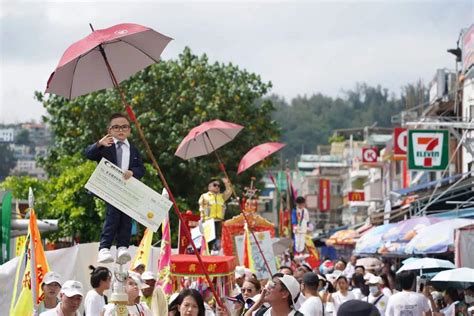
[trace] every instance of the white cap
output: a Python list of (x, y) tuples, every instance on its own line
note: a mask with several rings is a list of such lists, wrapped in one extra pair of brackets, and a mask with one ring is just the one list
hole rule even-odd
[(297, 300), (300, 293), (300, 285), (299, 283), (293, 276), (289, 275), (285, 275), (282, 277), (277, 278), (282, 282), (289, 291), (291, 295), (292, 299), (292, 300), (295, 304)]
[(237, 278), (244, 277), (245, 275), (245, 268), (246, 270), (245, 266), (236, 266), (235, 271), (235, 278)]
[(138, 273), (131, 271), (128, 272), (128, 277), (130, 277), (137, 285), (139, 289), (144, 289), (149, 287), (148, 285), (143, 282), (141, 277)]
[(51, 272), (46, 273), (43, 279), (43, 284), (50, 284), (56, 282), (61, 286), (62, 286), (61, 277), (59, 274), (53, 271), (49, 271)]
[(383, 281), (381, 277), (379, 276), (371, 275), (367, 281), (366, 283), (369, 284), (383, 284)]
[(83, 293), (83, 287), (81, 283), (81, 282), (73, 280), (67, 280), (63, 285), (60, 292), (61, 293), (65, 294), (67, 297), (71, 297), (77, 295), (84, 296)]
[(144, 280), (155, 280), (157, 279), (155, 274), (151, 271), (146, 271), (141, 275), (141, 279)]

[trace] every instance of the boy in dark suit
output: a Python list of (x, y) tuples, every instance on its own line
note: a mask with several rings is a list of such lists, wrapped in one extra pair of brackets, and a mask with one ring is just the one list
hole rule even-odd
[[(142, 159), (136, 147), (129, 143), (127, 139), (130, 135), (131, 129), (129, 122), (125, 115), (120, 113), (116, 113), (111, 115), (107, 129), (109, 133), (95, 143), (86, 148), (85, 153), (87, 158), (98, 162), (104, 157), (122, 169), (126, 180), (132, 177), (139, 179), (145, 174), (145, 170)], [(123, 265), (132, 259), (128, 250), (131, 233), (132, 221), (129, 216), (107, 203), (105, 222), (101, 233), (98, 260), (99, 263), (110, 263), (114, 261), (110, 251), (114, 239), (116, 240), (117, 252), (117, 257), (116, 262)]]

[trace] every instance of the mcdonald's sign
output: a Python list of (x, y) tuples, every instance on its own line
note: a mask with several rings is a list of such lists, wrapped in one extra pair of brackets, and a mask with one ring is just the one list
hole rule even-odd
[(353, 201), (351, 202), (359, 201), (357, 202), (364, 201), (365, 201), (365, 193), (363, 192), (349, 192), (348, 195), (348, 201)]

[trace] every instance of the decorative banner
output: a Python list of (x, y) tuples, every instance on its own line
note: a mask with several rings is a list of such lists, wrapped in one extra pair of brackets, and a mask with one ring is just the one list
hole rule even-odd
[[(21, 284), (22, 284), (20, 293), (18, 297), (16, 297), (16, 284), (20, 281), (16, 278), (14, 294), (12, 298), (10, 315), (17, 316), (15, 315), (22, 316), (33, 315), (36, 311), (38, 305), (43, 298), (43, 294), (40, 286), (43, 280), (44, 275), (49, 271), (49, 266), (44, 251), (41, 240), (41, 236), (37, 224), (35, 212), (32, 208), (30, 211), (28, 242), (25, 246), (25, 251), (23, 255), (26, 260), (26, 266)], [(25, 262), (19, 259), (18, 264), (21, 265)], [(19, 269), (17, 269), (17, 277), (18, 273)]]
[(11, 230), (12, 198), (12, 192), (7, 192), (4, 196), (2, 202), (1, 226), (0, 227), (0, 239), (1, 243), (0, 264), (2, 264), (10, 259), (10, 244)]
[(443, 170), (448, 167), (449, 159), (449, 132), (446, 130), (408, 130), (408, 169), (413, 170)]
[(192, 214), (189, 210), (186, 214), (182, 214), (184, 219), (184, 223), (181, 221), (179, 221), (179, 243), (178, 250), (180, 254), (185, 254), (187, 248), (190, 244), (190, 242), (184, 232), (184, 228), (181, 226), (186, 224), (191, 232), (192, 228), (197, 227), (199, 223), (200, 217), (200, 215), (198, 215)]
[(330, 208), (330, 180), (328, 179), (320, 179), (319, 182), (319, 210), (323, 212), (329, 210)]
[[(273, 250), (270, 232), (266, 231), (261, 232), (254, 232), (256, 237), (258, 240), (264, 256), (270, 268), (272, 274), (276, 272), (275, 256)], [(249, 239), (250, 239), (251, 252), (253, 256), (253, 262), (255, 270), (256, 275), (259, 280), (268, 278), (268, 272), (266, 269), (264, 261), (252, 235)], [(235, 243), (239, 261), (243, 266), (244, 254), (244, 243), (245, 235), (236, 235), (235, 238)]]
[(170, 266), (171, 256), (171, 242), (170, 227), (169, 218), (170, 217), (166, 216), (162, 224), (162, 236), (160, 254), (160, 259), (158, 263), (159, 279), (159, 284), (162, 288), (164, 293), (167, 295), (171, 295), (173, 290), (172, 285)]
[(376, 163), (378, 159), (378, 149), (374, 147), (372, 149), (372, 147), (370, 148), (362, 148), (362, 159), (363, 163)]
[(348, 192), (348, 201), (356, 202), (357, 201), (365, 201), (365, 193), (363, 192)]
[(147, 228), (145, 231), (134, 258), (133, 258), (131, 262), (130, 267), (132, 270), (139, 266), (141, 264), (145, 265), (145, 270), (150, 270), (148, 265), (148, 261), (151, 250), (151, 246), (153, 237), (153, 231)]
[(309, 256), (310, 257), (306, 258), (306, 262), (313, 268), (319, 267), (320, 263), (320, 255), (316, 247), (315, 246), (311, 236), (307, 234), (306, 237), (306, 249), (308, 250)]
[(395, 128), (393, 137), (394, 143), (394, 155), (399, 156), (406, 156), (407, 152), (408, 142), (408, 130), (405, 128)]
[(462, 41), (462, 73), (465, 74), (474, 64), (474, 25), (470, 25), (472, 26), (464, 33)]

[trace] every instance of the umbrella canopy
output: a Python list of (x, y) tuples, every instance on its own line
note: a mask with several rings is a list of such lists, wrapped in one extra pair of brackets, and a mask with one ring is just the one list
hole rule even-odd
[(368, 257), (366, 258), (362, 258), (357, 260), (356, 265), (360, 265), (364, 266), (365, 269), (374, 270), (378, 270), (382, 268), (383, 267), (383, 263), (378, 258)]
[(433, 217), (428, 217), (425, 216), (421, 217), (414, 217), (404, 221), (399, 222), (382, 236), (383, 241), (408, 241), (412, 239), (416, 234), (428, 226), (439, 222), (444, 219)]
[(243, 128), (243, 126), (237, 124), (216, 119), (211, 121), (205, 122), (191, 130), (185, 138), (183, 139), (175, 153), (175, 155), (185, 160), (201, 156), (206, 155), (221, 147), (235, 138), (235, 137)]
[(440, 286), (449, 287), (466, 288), (474, 284), (474, 269), (465, 267), (461, 268), (453, 269), (450, 270), (442, 271), (435, 275), (431, 280), (435, 285)]
[(354, 230), (348, 229), (344, 230), (342, 230), (338, 231), (331, 236), (330, 237), (330, 238), (326, 240), (326, 245), (329, 246), (351, 246), (355, 245), (356, 241), (355, 239), (359, 237), (358, 233)]
[[(114, 83), (111, 77), (110, 69), (119, 83), (132, 75), (150, 65), (159, 62), (161, 53), (172, 39), (147, 27), (135, 24), (119, 24), (108, 28), (94, 31), (86, 37), (71, 45), (64, 53), (56, 69), (50, 76), (45, 92), (60, 95), (70, 99), (98, 90), (114, 87)], [(103, 54), (104, 52), (111, 69), (108, 68)]]
[(447, 251), (454, 246), (454, 230), (461, 227), (474, 223), (474, 220), (457, 218), (439, 222), (427, 227), (421, 231), (409, 242), (405, 248), (405, 253), (410, 254), (416, 253), (417, 254), (440, 253), (448, 252)]
[(378, 226), (371, 229), (364, 234), (362, 236), (356, 243), (355, 252), (360, 254), (364, 253), (369, 254), (373, 254), (377, 253), (377, 249), (382, 246), (382, 235), (397, 224), (387, 224)]
[(439, 270), (452, 269), (456, 267), (451, 261), (432, 258), (423, 258), (421, 259), (412, 261), (405, 264), (397, 271), (397, 274), (403, 271), (420, 270), (427, 272), (435, 270)]
[(258, 162), (269, 156), (275, 152), (279, 150), (285, 146), (285, 144), (276, 142), (268, 142), (270, 143), (265, 143), (254, 147), (245, 154), (242, 158), (239, 164), (237, 173), (239, 174), (241, 173)]

